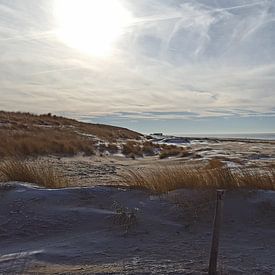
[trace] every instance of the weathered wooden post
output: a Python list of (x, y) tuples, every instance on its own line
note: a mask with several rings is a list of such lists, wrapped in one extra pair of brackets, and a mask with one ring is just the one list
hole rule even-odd
[(222, 221), (223, 211), (223, 207), (224, 195), (225, 191), (223, 190), (217, 190), (216, 206), (215, 213), (213, 229), (212, 241), (212, 245), (210, 255), (209, 265), (208, 274), (211, 275), (216, 275), (217, 273), (217, 264), (219, 245), (219, 241), (221, 225)]

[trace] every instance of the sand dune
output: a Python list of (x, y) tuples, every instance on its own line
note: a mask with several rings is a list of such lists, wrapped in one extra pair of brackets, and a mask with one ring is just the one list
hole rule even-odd
[[(174, 191), (160, 197), (141, 191), (105, 187), (60, 189), (56, 190), (43, 189), (21, 183), (7, 183), (0, 187), (0, 213), (1, 217), (0, 236), (0, 273), (46, 273), (61, 272), (100, 274), (148, 274), (156, 272), (163, 274), (202, 274), (206, 273), (211, 239), (211, 234), (215, 195), (211, 191), (182, 190)], [(275, 192), (267, 191), (228, 191), (226, 195), (220, 252), (220, 268), (230, 274), (273, 274), (275, 267), (274, 259), (275, 255)]]

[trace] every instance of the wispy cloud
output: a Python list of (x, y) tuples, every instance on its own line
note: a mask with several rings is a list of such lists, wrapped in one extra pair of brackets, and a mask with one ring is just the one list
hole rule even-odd
[(275, 38), (274, 34), (275, 0), (265, 1), (178, 1), (155, 0), (149, 1), (122, 1), (134, 16), (132, 24), (127, 28), (114, 48), (114, 55), (110, 58), (100, 59), (90, 56), (68, 47), (55, 37), (55, 24), (51, 1), (39, 0), (14, 1), (10, 2), (0, 0), (0, 45), (1, 49), (0, 66), (1, 99), (0, 109), (25, 110), (39, 112), (49, 111), (77, 116), (88, 115), (92, 117), (112, 116), (117, 118), (142, 119), (148, 118), (164, 120), (227, 116), (273, 116), (275, 103), (274, 93), (275, 81)]

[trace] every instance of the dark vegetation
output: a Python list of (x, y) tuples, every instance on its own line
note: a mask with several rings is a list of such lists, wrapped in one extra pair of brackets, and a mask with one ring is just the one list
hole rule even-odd
[(112, 154), (114, 154), (118, 153), (119, 148), (118, 147), (116, 144), (112, 143), (107, 144), (103, 143), (102, 142), (99, 146), (99, 152), (102, 153), (106, 152), (106, 151)]
[(122, 152), (125, 156), (134, 158), (137, 157), (159, 155), (159, 158), (162, 159), (174, 156), (177, 157), (186, 157), (191, 155), (192, 153), (189, 152), (187, 148), (181, 147), (174, 145), (160, 144), (154, 143), (151, 141), (138, 142), (136, 141), (128, 141), (123, 145), (122, 150)]

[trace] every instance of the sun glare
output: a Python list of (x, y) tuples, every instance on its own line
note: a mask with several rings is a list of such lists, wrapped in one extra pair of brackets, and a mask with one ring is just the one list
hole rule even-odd
[(114, 44), (123, 33), (125, 29), (131, 23), (131, 15), (123, 6), (119, 0), (55, 0), (54, 9), (54, 13), (57, 23), (57, 30), (56, 32), (59, 39), (68, 46), (89, 54), (100, 57), (110, 55)]

